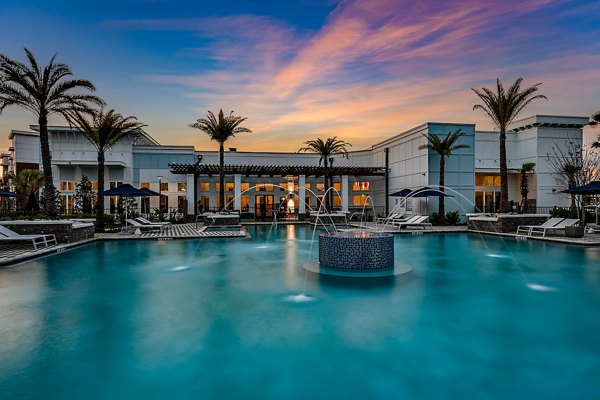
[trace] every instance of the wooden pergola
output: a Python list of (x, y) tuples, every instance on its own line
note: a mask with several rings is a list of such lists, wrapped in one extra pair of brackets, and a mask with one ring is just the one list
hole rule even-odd
[[(327, 172), (332, 175), (367, 176), (385, 176), (385, 167), (349, 166), (335, 166), (326, 168), (321, 166), (274, 165), (224, 165), (224, 171), (226, 175), (231, 175), (240, 174), (247, 177), (252, 176), (267, 176), (271, 177), (276, 176), (300, 176), (298, 175), (321, 177)], [(220, 168), (218, 164), (194, 164), (168, 163), (172, 174), (189, 174), (210, 176), (219, 175)]]

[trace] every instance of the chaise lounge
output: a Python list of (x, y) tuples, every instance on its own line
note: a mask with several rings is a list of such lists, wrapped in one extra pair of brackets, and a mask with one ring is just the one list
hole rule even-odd
[(168, 229), (172, 227), (172, 223), (170, 222), (152, 222), (142, 217), (138, 217), (134, 219), (143, 225), (160, 225), (164, 226), (165, 229)]
[(133, 219), (127, 219), (127, 221), (128, 225), (136, 229), (145, 230), (162, 230), (166, 229), (166, 226), (161, 224), (142, 224), (139, 222)]
[(542, 224), (538, 225), (522, 225), (518, 226), (516, 235), (520, 235), (518, 234), (530, 236), (533, 229), (542, 230), (554, 227), (566, 219), (564, 218), (551, 218)]
[(43, 244), (47, 247), (52, 243), (57, 244), (56, 238), (54, 234), (42, 234), (22, 235), (15, 232), (4, 226), (0, 225), (0, 241), (30, 241), (36, 251), (38, 245)]
[(551, 227), (546, 227), (542, 228), (540, 227), (532, 227), (529, 235), (532, 236), (537, 233), (541, 233), (545, 237), (547, 233), (551, 232), (555, 233), (558, 231), (564, 231), (566, 227), (578, 225), (580, 221), (577, 219), (564, 219), (564, 220), (555, 225)]

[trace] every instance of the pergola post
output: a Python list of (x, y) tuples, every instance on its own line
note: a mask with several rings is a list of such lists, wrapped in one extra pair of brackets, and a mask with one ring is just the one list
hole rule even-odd
[(306, 195), (305, 180), (305, 175), (299, 175), (298, 178), (298, 183), (299, 209), (298, 211), (300, 215), (307, 213), (306, 212), (306, 206), (305, 199)]

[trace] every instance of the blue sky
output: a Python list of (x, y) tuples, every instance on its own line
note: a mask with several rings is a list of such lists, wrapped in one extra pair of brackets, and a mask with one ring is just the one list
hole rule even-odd
[[(540, 92), (550, 99), (534, 103), (523, 116), (535, 113), (587, 116), (600, 108), (600, 3), (596, 1), (561, 1), (549, 0), (486, 2), (472, 0), (440, 1), (367, 0), (329, 1), (304, 0), (279, 2), (243, 1), (38, 1), (4, 1), (0, 13), (0, 53), (24, 61), (23, 46), (31, 49), (42, 64), (55, 52), (59, 61), (70, 65), (76, 77), (91, 79), (108, 105), (125, 115), (134, 115), (148, 125), (147, 131), (163, 144), (187, 144), (202, 149), (216, 148), (201, 133), (186, 126), (213, 109), (235, 110), (236, 114), (248, 117), (245, 125), (255, 132), (238, 137), (228, 144), (241, 150), (297, 150), (305, 140), (336, 135), (359, 149), (427, 121), (476, 123), (479, 129), (492, 129), (484, 114), (471, 110), (477, 99), (469, 88), (493, 85), (497, 77), (508, 84), (522, 76), (526, 85), (543, 82)], [(11, 108), (0, 114), (0, 149), (7, 149), (10, 129), (25, 129), (36, 120), (26, 112)]]

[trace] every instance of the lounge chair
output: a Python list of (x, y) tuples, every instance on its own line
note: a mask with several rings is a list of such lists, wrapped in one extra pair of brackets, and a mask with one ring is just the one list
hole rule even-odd
[(168, 229), (172, 227), (172, 223), (170, 222), (152, 222), (142, 217), (138, 217), (134, 219), (136, 220), (136, 221), (144, 225), (161, 225), (165, 227), (165, 229)]
[(378, 223), (384, 224), (389, 224), (395, 221), (400, 222), (403, 220), (405, 221), (408, 219), (404, 218), (404, 213), (391, 213), (386, 217), (379, 217), (375, 219), (375, 222)]
[(518, 226), (517, 231), (517, 235), (521, 234), (525, 234), (530, 236), (533, 229), (540, 230), (547, 228), (552, 228), (560, 223), (566, 219), (564, 218), (551, 218), (547, 220), (547, 221), (540, 225), (522, 225)]
[(420, 219), (422, 216), (418, 214), (416, 214), (409, 217), (410, 218), (404, 220), (400, 219), (391, 221), (390, 222), (391, 225), (396, 227), (401, 228), (407, 224), (413, 223)]
[(564, 220), (555, 225), (556, 226), (541, 228), (532, 228), (530, 232), (530, 236), (532, 236), (536, 233), (542, 233), (542, 236), (546, 236), (547, 233), (551, 231), (555, 233), (560, 230), (564, 231), (566, 226), (574, 226), (580, 223), (578, 219), (564, 219)]
[(50, 243), (58, 244), (56, 238), (54, 234), (40, 234), (22, 235), (15, 232), (4, 226), (0, 225), (0, 241), (30, 241), (36, 251), (39, 244), (44, 244), (47, 248), (49, 244)]
[(425, 222), (428, 220), (429, 216), (423, 216), (419, 215), (415, 218), (409, 221), (404, 222), (400, 222), (398, 223), (399, 229), (406, 228), (415, 228), (419, 227), (425, 229), (428, 225), (428, 227), (432, 228), (432, 224), (429, 222)]
[(133, 219), (127, 219), (127, 221), (128, 225), (136, 229), (145, 230), (162, 230), (167, 228), (163, 225), (155, 224), (142, 224), (139, 222)]

